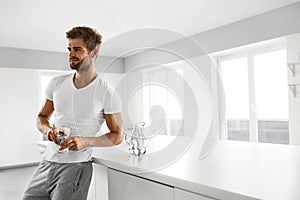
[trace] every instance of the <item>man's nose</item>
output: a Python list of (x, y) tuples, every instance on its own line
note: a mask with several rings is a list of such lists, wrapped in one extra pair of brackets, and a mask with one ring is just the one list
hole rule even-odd
[(74, 50), (70, 50), (69, 53), (69, 57), (75, 56), (76, 55)]

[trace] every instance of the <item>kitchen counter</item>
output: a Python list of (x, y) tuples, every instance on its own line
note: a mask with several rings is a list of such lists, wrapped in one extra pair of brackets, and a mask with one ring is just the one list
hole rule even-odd
[[(220, 199), (265, 199), (280, 200), (284, 199), (293, 200), (300, 199), (300, 147), (298, 146), (271, 144), (267, 144), (233, 141), (219, 141), (216, 146), (209, 156), (204, 159), (200, 159), (197, 151), (187, 151), (183, 153), (175, 159), (175, 155), (180, 153), (173, 148), (165, 151), (163, 150), (155, 152), (148, 152), (143, 156), (139, 157), (130, 155), (127, 150), (125, 144), (114, 147), (102, 148), (94, 148), (94, 163), (106, 166), (110, 168), (174, 187), (213, 198)], [(171, 142), (176, 146), (190, 143), (184, 139)]]

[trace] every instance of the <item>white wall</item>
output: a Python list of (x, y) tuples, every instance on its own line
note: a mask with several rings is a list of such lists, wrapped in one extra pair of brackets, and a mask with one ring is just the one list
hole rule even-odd
[[(16, 68), (27, 69), (33, 69), (56, 70), (70, 70), (68, 59), (68, 55), (69, 54), (65, 53), (46, 51), (42, 51), (26, 49), (12, 48), (4, 47), (0, 47), (0, 67)], [(103, 56), (99, 56), (96, 61), (95, 67), (98, 72), (123, 73), (124, 69), (123, 68), (123, 60), (112, 57)]]
[[(184, 110), (184, 130), (185, 136), (192, 137), (194, 138), (194, 145), (191, 146), (190, 152), (199, 153), (200, 149), (200, 157), (205, 156), (219, 139), (221, 132), (221, 125), (219, 121), (221, 116), (219, 112), (219, 104), (220, 98), (218, 91), (216, 78), (217, 74), (215, 63), (213, 61), (210, 57), (206, 55), (196, 57), (183, 61), (179, 61), (171, 64), (170, 67), (175, 68), (182, 68), (183, 70), (184, 78), (187, 84), (185, 84), (185, 90), (190, 86), (192, 94), (185, 91), (184, 98), (185, 103)], [(197, 123), (195, 130), (194, 123)], [(196, 101), (192, 101), (194, 97)]]
[(143, 101), (142, 96), (143, 98), (142, 88), (138, 88), (144, 83), (143, 76), (143, 72), (139, 70), (134, 70), (130, 72), (123, 75), (120, 81), (117, 85), (116, 90), (118, 91), (122, 91), (123, 89), (123, 92), (119, 92), (121, 96), (122, 100), (123, 115), (124, 123), (124, 127), (127, 128), (131, 126), (131, 125), (139, 122), (144, 121), (144, 108)]
[[(185, 103), (184, 108), (184, 118), (185, 136), (194, 136), (195, 134), (194, 124), (192, 123), (197, 123), (198, 128), (197, 132), (204, 137), (206, 136), (210, 126), (212, 115), (212, 102), (210, 88), (211, 83), (210, 76), (212, 65), (210, 58), (207, 56), (201, 56), (194, 58), (187, 61), (179, 61), (174, 63), (169, 67), (176, 68), (183, 68), (183, 78), (186, 83), (184, 86), (184, 99)], [(188, 90), (192, 90), (189, 92)]]
[(294, 97), (292, 93), (289, 91), (289, 109), (290, 131), (290, 143), (294, 145), (300, 145), (300, 122), (299, 124), (300, 119), (300, 34), (295, 34), (288, 37), (287, 38), (287, 62), (290, 63), (297, 63), (299, 64), (295, 67), (296, 71), (294, 78), (290, 70), (288, 70), (288, 79), (289, 83), (290, 83), (294, 82), (299, 84), (299, 85), (296, 86), (296, 97)]
[(41, 136), (38, 132), (35, 125), (35, 121), (39, 106), (39, 72), (37, 71), (30, 70), (10, 69), (0, 68), (0, 89), (1, 93), (0, 104), (0, 122), (1, 126), (0, 155), (0, 167), (35, 162), (39, 161), (40, 157), (39, 149), (37, 147), (35, 143), (41, 140)]
[(180, 60), (199, 56), (204, 54), (216, 52), (253, 43), (275, 38), (297, 33), (300, 32), (299, 20), (300, 18), (300, 2), (298, 2), (293, 4), (255, 16), (230, 24), (185, 38), (159, 47), (160, 49), (151, 50), (138, 54), (127, 57), (124, 61), (124, 70), (127, 72), (134, 67), (142, 65), (145, 63), (159, 63), (161, 64), (168, 63)]

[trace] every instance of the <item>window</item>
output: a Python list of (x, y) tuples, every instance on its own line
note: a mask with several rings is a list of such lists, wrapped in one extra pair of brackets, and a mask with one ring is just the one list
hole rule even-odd
[(287, 73), (286, 60), (286, 49), (277, 49), (258, 53), (252, 51), (240, 56), (228, 58), (223, 58), (219, 60), (220, 73), (225, 94), (225, 103), (226, 117), (224, 133), (225, 139), (232, 140), (248, 141), (286, 144), (290, 143), (289, 142), (288, 100)]
[[(174, 70), (163, 68), (164, 69), (158, 68), (153, 70), (146, 70), (144, 73), (144, 77), (145, 81), (149, 83), (143, 89), (144, 108), (146, 112), (144, 113), (144, 117), (148, 123), (151, 121), (151, 132), (156, 134), (169, 135), (184, 135), (184, 128), (183, 115), (182, 111), (183, 107), (179, 99), (177, 98), (177, 94), (174, 93), (168, 85), (170, 84), (170, 80), (174, 82), (174, 75), (183, 74), (183, 69)], [(183, 82), (177, 80), (176, 84), (178, 88), (181, 87), (183, 92)], [(151, 117), (151, 119), (148, 118)]]

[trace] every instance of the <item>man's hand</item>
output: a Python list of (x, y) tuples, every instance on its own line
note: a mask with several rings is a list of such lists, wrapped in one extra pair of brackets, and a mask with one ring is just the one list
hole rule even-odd
[(58, 145), (59, 145), (59, 142), (57, 136), (59, 132), (59, 129), (55, 128), (49, 128), (47, 131), (47, 138), (49, 141), (53, 141), (54, 142)]
[(60, 145), (60, 149), (58, 150), (62, 150), (68, 148), (70, 150), (74, 151), (78, 151), (83, 149), (88, 146), (86, 140), (86, 138), (78, 136), (74, 136), (76, 137), (73, 137), (67, 140), (61, 144)]

